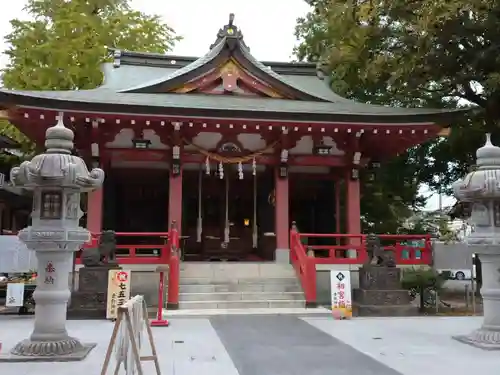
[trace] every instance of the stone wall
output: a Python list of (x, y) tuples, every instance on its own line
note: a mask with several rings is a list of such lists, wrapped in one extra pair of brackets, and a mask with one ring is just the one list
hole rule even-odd
[[(158, 302), (158, 294), (159, 274), (153, 271), (143, 271), (133, 270), (132, 274), (131, 287), (131, 296), (138, 295), (144, 295), (148, 307), (157, 306)], [(78, 272), (76, 272), (75, 283), (75, 287), (77, 291), (78, 288)], [(166, 289), (165, 294), (166, 296)], [(71, 275), (70, 278), (71, 281)]]
[(464, 243), (456, 243), (446, 244), (442, 242), (434, 242), (434, 267), (437, 269), (471, 269), (472, 265), (472, 250)]

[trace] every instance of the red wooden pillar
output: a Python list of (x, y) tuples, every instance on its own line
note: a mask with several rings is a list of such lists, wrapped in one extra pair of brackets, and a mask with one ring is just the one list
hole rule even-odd
[(169, 217), (167, 225), (167, 228), (170, 228), (171, 223), (176, 222), (177, 234), (180, 236), (182, 232), (182, 204), (183, 182), (183, 176), (181, 156), (182, 154), (182, 139), (180, 130), (182, 126), (182, 122), (172, 122), (173, 129), (171, 142), (172, 148), (172, 153), (170, 165), (169, 184)]
[(100, 233), (102, 229), (103, 205), (103, 188), (99, 189), (88, 193), (87, 210), (87, 229), (92, 233)]
[[(347, 234), (361, 234), (361, 221), (360, 214), (361, 216), (360, 205), (360, 182), (358, 178), (352, 178), (352, 170), (349, 169), (346, 178), (346, 230)], [(361, 238), (351, 238), (348, 242), (353, 245), (361, 245)], [(356, 258), (357, 255), (356, 251), (348, 250), (348, 258)]]
[(289, 219), (289, 182), (288, 177), (283, 178), (279, 176), (279, 168), (276, 168), (275, 173), (275, 222), (276, 246), (275, 261), (279, 263), (290, 263), (289, 237), (290, 226)]
[(173, 175), (171, 171), (169, 181), (169, 223), (166, 224), (168, 229), (170, 225), (174, 220), (176, 222), (179, 235), (181, 234), (182, 218), (182, 193), (183, 187), (182, 168), (180, 168), (180, 173), (177, 175)]

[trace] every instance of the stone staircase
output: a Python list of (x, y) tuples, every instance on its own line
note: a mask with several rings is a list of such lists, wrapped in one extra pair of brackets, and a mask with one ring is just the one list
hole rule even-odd
[(180, 286), (179, 309), (234, 309), (257, 308), (301, 308), (305, 306), (304, 296), (299, 282), (291, 265), (268, 263), (250, 263), (212, 262), (208, 263), (194, 262), (182, 262), (180, 272)]

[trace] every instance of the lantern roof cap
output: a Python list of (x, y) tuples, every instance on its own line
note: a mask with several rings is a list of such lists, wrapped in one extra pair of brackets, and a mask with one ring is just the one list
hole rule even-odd
[(500, 166), (500, 147), (494, 145), (491, 141), (491, 134), (487, 132), (485, 144), (476, 151), (476, 159), (477, 157), (476, 166), (480, 167)]
[(74, 132), (70, 129), (64, 126), (63, 118), (63, 114), (59, 113), (57, 117), (57, 123), (53, 126), (48, 128), (46, 132), (46, 139), (45, 141), (46, 153), (50, 153), (71, 154), (74, 146), (73, 139), (74, 141)]

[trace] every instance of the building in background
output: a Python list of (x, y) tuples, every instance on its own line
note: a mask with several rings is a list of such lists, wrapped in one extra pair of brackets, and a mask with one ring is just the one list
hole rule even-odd
[[(287, 258), (290, 224), (295, 220), (302, 232), (360, 234), (360, 169), (375, 168), (383, 161), (438, 135), (458, 112), (446, 110), (392, 108), (360, 103), (340, 97), (331, 91), (329, 79), (321, 67), (311, 63), (261, 62), (253, 57), (241, 31), (231, 21), (220, 30), (205, 56), (192, 57), (114, 50), (114, 61), (103, 65), (104, 79), (102, 86), (92, 90), (64, 91), (24, 91), (0, 90), (0, 105), (6, 112), (10, 121), (35, 142), (41, 145), (47, 128), (60, 116), (75, 133), (76, 152), (85, 159), (89, 167), (99, 166), (107, 172), (104, 190), (89, 194), (87, 206), (87, 228), (96, 233), (108, 228), (120, 232), (166, 232), (170, 222), (177, 221), (185, 256), (192, 260), (228, 259), (235, 260), (279, 260), (281, 252)], [(126, 238), (147, 245), (146, 238)]]

